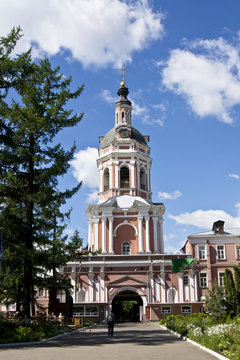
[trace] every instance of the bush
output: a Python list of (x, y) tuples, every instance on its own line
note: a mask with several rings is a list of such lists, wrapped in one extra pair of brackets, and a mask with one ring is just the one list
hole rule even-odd
[(185, 316), (179, 315), (174, 317), (171, 315), (164, 320), (160, 320), (160, 324), (167, 326), (170, 329), (199, 343), (204, 346), (222, 354), (232, 360), (240, 360), (240, 330), (239, 319), (233, 320), (227, 319), (225, 323), (221, 320), (216, 321), (215, 318), (205, 314), (190, 314), (192, 315)]
[(65, 327), (60, 327), (56, 324), (46, 323), (36, 323), (32, 324), (27, 322), (21, 321), (12, 322), (7, 320), (0, 320), (0, 333), (1, 335), (0, 340), (0, 344), (12, 343), (21, 342), (26, 342), (37, 341), (52, 337), (56, 335), (70, 331), (72, 331), (72, 329)]

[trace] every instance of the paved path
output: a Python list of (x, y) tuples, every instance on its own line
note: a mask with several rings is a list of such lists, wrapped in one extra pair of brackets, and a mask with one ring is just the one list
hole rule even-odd
[(106, 327), (102, 326), (82, 332), (78, 332), (38, 345), (20, 346), (16, 348), (0, 348), (0, 359), (3, 360), (103, 360), (173, 360), (217, 360), (215, 357), (185, 341), (181, 340), (167, 331), (163, 329), (157, 324), (124, 323), (115, 326), (115, 332), (113, 337), (108, 337)]

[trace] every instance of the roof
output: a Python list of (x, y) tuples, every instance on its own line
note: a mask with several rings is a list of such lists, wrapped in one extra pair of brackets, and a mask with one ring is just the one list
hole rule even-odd
[[(117, 132), (117, 128), (115, 127), (108, 131), (108, 132), (103, 139), (101, 143), (100, 147), (105, 147), (109, 145), (116, 140), (117, 140), (117, 135), (116, 137)], [(138, 142), (143, 145), (147, 145), (147, 143), (143, 135), (135, 128), (131, 126), (127, 126), (131, 128), (131, 134), (130, 139), (134, 140)]]
[(165, 210), (164, 203), (154, 204), (138, 196), (126, 195), (119, 195), (121, 196), (111, 197), (102, 201), (97, 204), (89, 204), (86, 209), (87, 213), (98, 211), (103, 211), (105, 207), (106, 208), (110, 208), (122, 211), (122, 210), (129, 211), (127, 210), (134, 211), (138, 211), (139, 209), (146, 210), (150, 210), (150, 209), (161, 215), (164, 213)]
[(225, 228), (224, 232), (222, 233), (216, 233), (213, 231), (203, 232), (195, 234), (190, 235), (189, 237), (200, 237), (215, 236), (219, 237), (220, 236), (240, 236), (240, 228)]

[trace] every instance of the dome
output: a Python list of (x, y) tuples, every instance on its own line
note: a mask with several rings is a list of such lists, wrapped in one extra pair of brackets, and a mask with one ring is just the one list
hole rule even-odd
[[(108, 131), (108, 132), (103, 139), (100, 146), (101, 148), (109, 145), (116, 140), (117, 140), (117, 135), (116, 137), (117, 132), (117, 128), (115, 127)], [(131, 126), (127, 126), (131, 129), (131, 132), (130, 139), (138, 142), (143, 145), (147, 145), (147, 143), (145, 139), (141, 133), (135, 128)]]

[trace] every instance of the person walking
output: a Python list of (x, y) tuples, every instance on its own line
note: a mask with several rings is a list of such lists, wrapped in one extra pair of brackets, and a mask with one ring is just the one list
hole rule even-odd
[(107, 317), (108, 331), (108, 336), (113, 336), (114, 326), (115, 320), (115, 316), (113, 312), (112, 311), (111, 309)]

